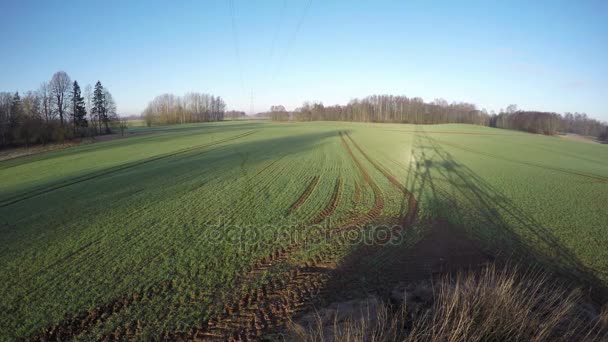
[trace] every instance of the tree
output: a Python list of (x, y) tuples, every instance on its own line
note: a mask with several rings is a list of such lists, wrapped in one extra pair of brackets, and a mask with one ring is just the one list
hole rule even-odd
[(10, 134), (10, 122), (12, 102), (12, 94), (5, 92), (0, 92), (0, 146), (6, 146), (10, 143), (11, 139)]
[(121, 136), (124, 136), (126, 131), (128, 130), (128, 122), (127, 118), (123, 117), (122, 118), (118, 118), (118, 126), (120, 130), (121, 134)]
[(84, 102), (84, 99), (81, 95), (81, 90), (79, 85), (77, 81), (74, 81), (71, 99), (72, 101), (72, 108), (73, 128), (73, 132), (75, 137), (78, 127), (87, 127), (86, 110)]
[(507, 114), (512, 114), (516, 112), (517, 112), (518, 108), (517, 110), (517, 105), (513, 104), (509, 104), (511, 105), (507, 106), (506, 111)]
[(289, 119), (289, 114), (283, 105), (274, 105), (270, 107), (270, 117), (272, 120), (279, 121), (288, 121)]
[(64, 113), (67, 105), (66, 101), (66, 97), (70, 91), (71, 83), (70, 77), (63, 71), (57, 71), (53, 76), (50, 82), (50, 86), (52, 95), (54, 99), (54, 103), (60, 118), (61, 125), (64, 126)]
[(93, 132), (96, 132), (95, 128), (97, 127), (96, 121), (96, 117), (93, 111), (93, 104), (92, 100), (93, 96), (93, 89), (91, 85), (87, 84), (84, 89), (84, 96), (86, 108), (86, 110), (89, 115), (89, 121), (88, 119), (89, 124), (93, 126), (94, 128)]
[(21, 114), (22, 106), (21, 98), (20, 97), (19, 92), (15, 92), (12, 99), (11, 108), (12, 117), (14, 118), (18, 118)]
[[(99, 128), (99, 132), (101, 132), (101, 124), (103, 121), (103, 119), (106, 115), (106, 110), (105, 103), (106, 105), (104, 90), (102, 85), (100, 81), (96, 82), (94, 91), (93, 96), (93, 109), (92, 111), (98, 119)], [(109, 127), (106, 124), (106, 132), (109, 131)]]
[(51, 88), (48, 82), (43, 82), (40, 86), (38, 92), (40, 99), (40, 103), (42, 115), (44, 119), (47, 124), (53, 119), (52, 100)]
[(104, 102), (105, 114), (103, 117), (103, 121), (105, 125), (106, 134), (111, 134), (110, 123), (118, 120), (117, 108), (112, 96), (112, 95), (107, 88), (104, 91)]
[(160, 124), (164, 124), (162, 125), (195, 122), (220, 121), (224, 119), (226, 105), (222, 99), (208, 94), (192, 92), (181, 97), (171, 94), (165, 94), (155, 97), (147, 106), (142, 115), (147, 125)]
[(606, 125), (603, 129), (601, 133), (599, 134), (598, 138), (601, 142), (606, 143), (608, 143), (608, 125)]

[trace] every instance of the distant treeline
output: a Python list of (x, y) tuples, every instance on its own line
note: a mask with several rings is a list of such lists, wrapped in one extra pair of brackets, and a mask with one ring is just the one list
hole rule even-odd
[(271, 107), (269, 112), (260, 114), (269, 117), (273, 120), (282, 121), (292, 120), (301, 121), (318, 121), (318, 120), (423, 124), (458, 123), (481, 125), (502, 128), (552, 135), (561, 132), (567, 132), (600, 137), (608, 135), (608, 129), (606, 124), (590, 118), (585, 113), (567, 113), (563, 115), (555, 113), (527, 111), (517, 110), (517, 106), (511, 105), (497, 114), (493, 112), (489, 113), (484, 109), (480, 110), (474, 104), (462, 102), (449, 103), (441, 98), (429, 103), (424, 102), (421, 98), (409, 98), (405, 96), (379, 95), (375, 95), (360, 99), (355, 99), (344, 105), (325, 106), (321, 103), (307, 103), (290, 113), (281, 105)]
[(556, 113), (531, 111), (518, 111), (514, 105), (508, 107), (506, 111), (490, 117), (490, 126), (494, 127), (518, 130), (534, 133), (540, 133), (550, 135), (557, 134), (558, 132), (569, 133), (574, 133), (587, 136), (592, 136), (602, 138), (608, 128), (606, 124), (590, 118), (584, 113), (566, 113), (562, 115)]
[(60, 71), (54, 74), (50, 81), (42, 83), (38, 90), (28, 91), (24, 94), (5, 92), (0, 92), (0, 147), (15, 146), (54, 142), (62, 142), (67, 139), (110, 133), (114, 124), (118, 119), (116, 112), (116, 105), (110, 92), (98, 81), (94, 88), (90, 85), (86, 86), (83, 94), (77, 81), (72, 81), (66, 72)]
[(225, 103), (221, 97), (202, 93), (192, 92), (181, 97), (171, 94), (165, 94), (157, 96), (150, 102), (142, 113), (142, 117), (148, 126), (157, 125), (166, 125), (198, 122), (221, 121), (224, 119), (225, 107)]
[(242, 111), (237, 111), (234, 110), (230, 111), (226, 111), (223, 118), (231, 120), (243, 119), (247, 118), (247, 117), (246, 113)]

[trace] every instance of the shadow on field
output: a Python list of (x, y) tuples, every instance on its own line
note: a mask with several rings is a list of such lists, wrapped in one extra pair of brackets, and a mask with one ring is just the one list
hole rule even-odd
[[(591, 269), (583, 264), (547, 227), (525, 212), (515, 203), (465, 165), (458, 163), (448, 151), (444, 150), (438, 142), (427, 134), (421, 132), (416, 135), (413, 150), (413, 165), (406, 182), (415, 194), (421, 195), (423, 191), (430, 196), (429, 204), (438, 218), (449, 220), (454, 226), (465, 227), (464, 232), (479, 241), (499, 258), (517, 261), (527, 264), (531, 263), (555, 272), (578, 283), (582, 282), (591, 287), (595, 295), (606, 296), (606, 290), (602, 282), (596, 275), (599, 271)], [(450, 193), (435, 185), (437, 181), (447, 183)], [(469, 212), (470, 208), (477, 208), (475, 213)], [(452, 200), (457, 197), (460, 201)], [(464, 199), (464, 204), (459, 204)]]
[(149, 128), (128, 132), (126, 139), (111, 139), (104, 142), (105, 136), (92, 137), (92, 141), (97, 143), (79, 144), (69, 148), (55, 150), (43, 153), (30, 154), (14, 158), (0, 162), (0, 170), (33, 162), (56, 158), (60, 156), (68, 155), (73, 156), (77, 154), (84, 154), (102, 150), (112, 147), (118, 146), (122, 148), (152, 141), (153, 143), (166, 142), (190, 136), (203, 134), (208, 135), (212, 135), (216, 133), (221, 133), (232, 130), (236, 131), (250, 129), (256, 129), (261, 123), (244, 123), (240, 124), (233, 124), (229, 126), (213, 125), (208, 126), (203, 124), (192, 127), (177, 127), (166, 126), (155, 128)]
[[(95, 198), (114, 196), (116, 190), (131, 186), (153, 191), (159, 189), (164, 194), (154, 200), (161, 202), (179, 198), (208, 183), (209, 179), (202, 180), (199, 184), (194, 181), (185, 186), (175, 180), (184, 175), (189, 179), (198, 174), (205, 175), (211, 173), (217, 178), (246, 177), (255, 183), (257, 175), (263, 175), (281, 157), (289, 154), (308, 153), (314, 145), (327, 143), (327, 140), (338, 137), (337, 131), (329, 131), (273, 138), (251, 135), (254, 139), (233, 140), (225, 144), (214, 146), (212, 151), (206, 148), (169, 156), (140, 165), (136, 164), (127, 169), (111, 170), (98, 177), (88, 177), (79, 182), (69, 184), (62, 188), (53, 189), (39, 196), (61, 198), (70, 192), (87, 193), (95, 190)], [(66, 313), (66, 319), (50, 327), (45, 327), (37, 332), (42, 338), (49, 334), (65, 334), (71, 337), (91, 330), (98, 323), (134, 304), (129, 298), (141, 296), (137, 290), (126, 288), (124, 295), (110, 301), (91, 298), (97, 304), (82, 308), (77, 312)], [(49, 267), (26, 275), (19, 275), (16, 279), (16, 283), (27, 284), (32, 277), (51, 277), (57, 274), (55, 268), (62, 265), (71, 255), (56, 255), (57, 260), (49, 260)], [(150, 284), (139, 284), (143, 292), (150, 293), (149, 297), (171, 295), (170, 287), (163, 283), (155, 283), (152, 279)], [(23, 229), (12, 229), (10, 233), (4, 231), (7, 227), (0, 228), (0, 232), (7, 238), (7, 246), (27, 236)], [(5, 211), (14, 210), (17, 205), (24, 211), (30, 211), (31, 200), (39, 195), (33, 194), (31, 198), (0, 208), (0, 215)], [(128, 249), (140, 243), (138, 234), (132, 234), (121, 241), (121, 245), (113, 248)], [(136, 266), (140, 269), (149, 266), (145, 263), (158, 255), (158, 251), (151, 249), (143, 252), (138, 256), (147, 261)], [(122, 274), (102, 274), (106, 281), (121, 283)], [(53, 212), (53, 207), (61, 205), (60, 201), (47, 201), (44, 214)], [(232, 186), (225, 190), (247, 193), (244, 189)], [(209, 260), (208, 263), (216, 262), (219, 267), (225, 267), (221, 260)], [(61, 226), (45, 227), (48, 231), (63, 229)], [(116, 200), (130, 201), (129, 194)], [(190, 246), (173, 246), (184, 250)], [(151, 200), (138, 206), (149, 206)], [(129, 299), (126, 304), (116, 305), (124, 302), (124, 298)], [(240, 253), (235, 245), (233, 253)], [(91, 282), (102, 281), (92, 277)], [(68, 232), (61, 238), (65, 238), (72, 232)], [(175, 274), (176, 278), (184, 274)], [(301, 180), (293, 179), (295, 183)], [(97, 310), (98, 306), (104, 310)], [(240, 203), (230, 203), (236, 205)]]
[[(107, 182), (116, 183), (124, 182), (131, 187), (136, 187), (142, 190), (157, 188), (162, 185), (162, 179), (159, 184), (159, 176), (170, 181), (170, 176), (175, 176), (204, 167), (210, 167), (219, 162), (223, 162), (222, 169), (227, 170), (242, 169), (242, 176), (254, 176), (246, 174), (245, 164), (249, 167), (256, 164), (263, 164), (276, 159), (281, 156), (309, 151), (310, 147), (321, 142), (325, 139), (337, 136), (337, 131), (330, 131), (272, 138), (260, 137), (256, 131), (236, 130), (234, 135), (245, 132), (251, 132), (254, 140), (243, 141), (236, 139), (212, 146), (203, 145), (199, 148), (195, 147), (186, 151), (180, 150), (92, 171), (73, 174), (48, 181), (12, 194), (6, 193), (0, 200), (0, 209), (8, 208), (14, 205), (43, 195), (47, 196), (67, 190), (77, 189), (83, 185), (98, 184), (95, 191), (102, 193), (115, 191), (114, 188), (101, 185)], [(160, 141), (176, 139), (174, 135), (150, 135), (148, 139), (154, 139)], [(121, 146), (126, 146), (136, 143), (125, 139)], [(203, 134), (209, 135), (215, 133), (211, 131)], [(234, 126), (244, 126), (235, 124)], [(222, 153), (213, 153), (218, 151)]]
[[(417, 228), (406, 227), (401, 238), (403, 242), (398, 245), (359, 245), (344, 259), (330, 282), (328, 295), (320, 300), (325, 303), (360, 298), (373, 294), (386, 298), (398, 283), (428, 279), (436, 275), (471, 269), (477, 269), (490, 262), (513, 263), (543, 269), (569, 284), (584, 286), (593, 300), (602, 304), (608, 297), (608, 292), (597, 271), (586, 266), (547, 228), (468, 167), (460, 163), (434, 139), (422, 131), (417, 131), (412, 149), (412, 157), (405, 185), (433, 217), (418, 221)], [(380, 225), (391, 220), (376, 223)]]

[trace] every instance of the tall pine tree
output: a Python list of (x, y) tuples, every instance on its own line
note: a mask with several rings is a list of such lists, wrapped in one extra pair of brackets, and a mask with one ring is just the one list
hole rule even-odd
[(76, 136), (77, 128), (82, 127), (87, 127), (88, 123), (86, 117), (86, 108), (84, 103), (84, 99), (81, 95), (81, 90), (76, 80), (73, 84), (72, 99), (72, 108), (73, 124), (73, 128), (74, 136)]
[(99, 126), (99, 130), (101, 133), (101, 126), (102, 122), (105, 123), (106, 133), (110, 133), (107, 117), (107, 111), (105, 107), (105, 98), (103, 86), (101, 84), (99, 80), (95, 85), (93, 96), (93, 113), (97, 118)]
[(12, 100), (10, 110), (9, 125), (11, 129), (12, 130), (17, 128), (22, 118), (22, 102), (20, 96), (18, 92), (16, 92), (13, 97)]

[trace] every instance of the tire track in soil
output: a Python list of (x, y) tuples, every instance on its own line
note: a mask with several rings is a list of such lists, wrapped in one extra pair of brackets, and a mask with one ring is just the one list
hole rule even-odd
[[(389, 249), (389, 255), (382, 256), (382, 251), (386, 250), (384, 245), (393, 239), (398, 238), (403, 230), (411, 226), (417, 218), (418, 208), (418, 203), (414, 195), (392, 175), (390, 171), (368, 155), (364, 149), (347, 133), (345, 133), (348, 139), (374, 168), (385, 176), (394, 187), (403, 194), (407, 204), (407, 211), (393, 223), (389, 223), (391, 218), (386, 218), (382, 223), (392, 227), (381, 234), (372, 233), (370, 243), (362, 244), (355, 252), (351, 253), (341, 260), (339, 267), (333, 273), (332, 281), (326, 285), (328, 295), (321, 299), (321, 304), (336, 300), (340, 301), (350, 298), (369, 294), (370, 289), (386, 296), (386, 285), (394, 283), (394, 278), (401, 276), (403, 272), (409, 268), (398, 268), (394, 269), (382, 267), (378, 267), (377, 263), (390, 265), (394, 264), (402, 265), (400, 255)], [(369, 278), (363, 286), (359, 277)], [(369, 264), (365, 261), (377, 260)], [(379, 256), (385, 260), (379, 260)]]
[(354, 195), (353, 199), (354, 205), (357, 205), (359, 202), (361, 198), (361, 188), (358, 182), (356, 182), (355, 185)]
[[(167, 333), (163, 335), (166, 340), (185, 339), (244, 339), (258, 337), (272, 327), (280, 326), (296, 310), (315, 297), (328, 279), (335, 256), (330, 252), (322, 252), (304, 264), (281, 273), (257, 290), (252, 289), (244, 296), (229, 305), (225, 305), (224, 313), (219, 315), (215, 320), (208, 320), (207, 325), (191, 331), (188, 335)], [(145, 299), (149, 300), (161, 293), (172, 290), (170, 281), (163, 281), (142, 291), (125, 296), (76, 315), (56, 325), (47, 328), (40, 334), (34, 336), (31, 340), (65, 340), (79, 335), (127, 307), (138, 303)], [(375, 205), (368, 213), (352, 220), (336, 229), (335, 233), (355, 228), (379, 216), (384, 206), (384, 201), (380, 189), (373, 181), (359, 160), (355, 157), (342, 136), (342, 142), (347, 151), (374, 192), (375, 198)], [(302, 244), (295, 244), (286, 248), (282, 248), (261, 259), (244, 278), (251, 281), (259, 278), (274, 265), (287, 261), (290, 256), (301, 248)], [(311, 223), (321, 222), (332, 214), (338, 206), (342, 184), (341, 179), (338, 178), (331, 197), (327, 205)], [(106, 338), (119, 339), (134, 335), (134, 324), (127, 324), (120, 327)], [(236, 318), (228, 316), (247, 311)], [(235, 322), (239, 323), (236, 327), (229, 325)]]
[[(213, 142), (183, 149), (173, 152), (163, 154), (138, 161), (112, 167), (108, 169), (81, 176), (69, 181), (51, 186), (43, 189), (35, 190), (18, 195), (7, 199), (0, 203), (0, 208), (6, 207), (16, 203), (73, 185), (97, 178), (143, 165), (152, 162), (157, 161), (191, 152), (209, 147), (215, 146), (223, 143), (233, 141), (256, 133), (258, 131), (249, 131), (247, 132)], [(214, 149), (203, 151), (200, 153), (208, 152)]]
[[(33, 340), (61, 340), (79, 335), (89, 330), (92, 326), (105, 321), (112, 315), (117, 313), (130, 305), (137, 304), (139, 298), (143, 298), (152, 299), (152, 297), (163, 292), (171, 289), (171, 285), (169, 281), (165, 281), (151, 286), (137, 293), (132, 293), (108, 302), (66, 318), (64, 321), (52, 326), (46, 327), (43, 332), (38, 334), (31, 338)], [(264, 172), (286, 156), (285, 154), (271, 162), (256, 174), (257, 176)], [(149, 259), (148, 262), (158, 257), (158, 254)], [(124, 331), (129, 332), (128, 326)]]
[(79, 314), (68, 318), (57, 324), (46, 328), (41, 332), (31, 337), (30, 340), (35, 341), (61, 341), (70, 340), (87, 331), (93, 326), (106, 320), (111, 316), (121, 311), (127, 307), (141, 302), (144, 300), (149, 300), (160, 293), (172, 290), (172, 285), (169, 279), (158, 283), (144, 290), (129, 294), (122, 297), (79, 313)]
[[(132, 294), (82, 313), (76, 317), (68, 320), (60, 327), (53, 327), (49, 328), (51, 334), (39, 335), (32, 339), (36, 340), (53, 339), (71, 337), (84, 333), (91, 327), (97, 323), (104, 321), (112, 315), (127, 307), (129, 305), (138, 303), (132, 299), (144, 296), (140, 294)], [(298, 245), (294, 245), (289, 247), (279, 249), (260, 260), (244, 278), (254, 279), (259, 278), (261, 274), (273, 264), (280, 260), (286, 260), (287, 256), (302, 246)], [(327, 205), (310, 224), (317, 224), (323, 221), (327, 217), (333, 214), (338, 205), (341, 189), (341, 179), (337, 179), (331, 198)], [(133, 326), (136, 324), (126, 324), (115, 331), (110, 338), (117, 339), (132, 336), (135, 332)], [(154, 294), (158, 294), (171, 289), (171, 285), (168, 281), (157, 286), (150, 287), (146, 290), (148, 294), (147, 299), (152, 299)], [(106, 314), (105, 315), (101, 321), (102, 314)], [(160, 291), (156, 288), (161, 287)]]
[(401, 229), (402, 229), (410, 225), (415, 221), (418, 209), (418, 203), (414, 195), (403, 185), (384, 167), (368, 155), (357, 143), (350, 135), (349, 133), (344, 133), (361, 154), (381, 173), (400, 191), (404, 194), (405, 198), (407, 199), (408, 209), (401, 221)]
[[(87, 331), (93, 326), (108, 319), (112, 315), (118, 313), (128, 306), (136, 304), (141, 300), (145, 298), (150, 299), (157, 294), (171, 290), (171, 285), (170, 281), (162, 281), (141, 291), (132, 293), (110, 301), (92, 308), (88, 309), (70, 317), (66, 317), (63, 321), (48, 327), (44, 328), (43, 332), (34, 335), (31, 340), (43, 341), (48, 340), (62, 340), (76, 336)], [(258, 131), (250, 131), (245, 133), (224, 139), (219, 140), (209, 144), (201, 145), (166, 155), (155, 157), (151, 160), (147, 160), (119, 169), (104, 173), (107, 174), (161, 159), (181, 154), (199, 149), (242, 138), (257, 132)]]
[[(305, 272), (300, 266), (290, 271), (284, 272), (273, 278), (267, 283), (262, 285), (257, 291), (250, 287), (245, 295), (235, 298), (226, 305), (223, 313), (208, 321), (200, 327), (185, 335), (168, 334), (170, 337), (165, 336), (165, 340), (207, 340), (211, 339), (224, 340), (242, 340), (255, 339), (264, 330), (281, 322), (276, 318), (285, 317), (293, 312), (288, 303), (280, 299), (281, 293), (274, 293), (278, 290), (277, 286), (287, 286), (287, 293), (296, 292), (300, 294), (307, 293), (312, 294), (311, 290), (306, 290), (314, 287), (315, 284), (319, 284), (319, 274), (310, 273), (308, 277), (300, 273)], [(304, 246), (301, 242), (297, 242), (287, 247), (279, 249), (263, 258), (256, 263), (252, 270), (243, 276), (243, 284), (252, 284), (261, 279), (266, 271), (270, 270), (275, 266), (287, 262), (290, 256)], [(333, 214), (339, 203), (342, 186), (341, 178), (337, 178), (331, 197), (324, 209), (311, 221), (310, 226), (320, 223)], [(274, 306), (262, 307), (259, 303), (266, 303), (272, 295)], [(315, 261), (309, 261), (304, 267), (310, 267)]]
[(327, 217), (331, 216), (337, 207), (339, 203), (340, 196), (342, 188), (342, 182), (341, 178), (337, 178), (331, 197), (327, 205), (311, 222), (312, 225), (317, 225), (324, 221)]
[[(240, 341), (256, 340), (272, 330), (282, 326), (290, 316), (301, 310), (322, 292), (331, 276), (337, 257), (335, 250), (324, 250), (308, 261), (284, 271), (280, 272), (256, 289), (251, 288), (242, 296), (227, 302), (222, 313), (186, 334), (164, 334), (166, 340), (217, 340)], [(371, 187), (374, 194), (374, 206), (365, 214), (353, 219), (333, 230), (329, 236), (333, 245), (338, 247), (348, 241), (346, 237), (339, 233), (358, 228), (378, 217), (384, 208), (384, 198), (382, 192), (361, 162), (355, 155), (340, 132), (340, 136), (343, 146), (361, 173), (366, 183)], [(251, 283), (263, 276), (267, 271), (287, 263), (290, 256), (302, 247), (302, 243), (296, 243), (286, 248), (283, 248), (264, 258), (244, 277), (246, 283)], [(327, 206), (314, 221), (323, 220), (337, 208), (342, 181), (337, 179), (333, 194)]]
[(310, 196), (316, 187), (319, 181), (320, 177), (317, 175), (313, 177), (308, 185), (295, 202), (291, 205), (287, 211), (287, 215), (292, 213), (296, 210), (302, 205), (303, 205)]

